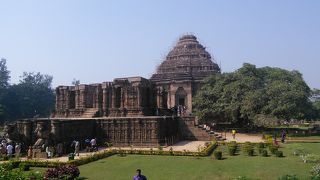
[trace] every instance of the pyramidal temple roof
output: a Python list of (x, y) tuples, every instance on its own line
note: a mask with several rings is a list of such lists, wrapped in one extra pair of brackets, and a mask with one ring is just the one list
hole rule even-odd
[(201, 80), (208, 76), (213, 74), (220, 73), (220, 69), (218, 65), (212, 61), (211, 55), (206, 51), (204, 46), (199, 43), (195, 35), (184, 35), (179, 38), (178, 42), (168, 54), (165, 60), (161, 63), (157, 69), (156, 73), (152, 75), (151, 80), (157, 82), (161, 81), (184, 80)]

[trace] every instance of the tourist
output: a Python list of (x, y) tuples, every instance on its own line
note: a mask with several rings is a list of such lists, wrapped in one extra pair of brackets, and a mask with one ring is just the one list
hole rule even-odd
[(57, 148), (56, 146), (58, 156), (61, 157), (63, 153), (63, 144), (61, 142), (57, 144)]
[(21, 145), (22, 144), (18, 143), (15, 145), (15, 157), (19, 158), (20, 157), (21, 149)]
[(88, 138), (85, 140), (86, 152), (89, 152), (90, 150), (90, 139)]
[(7, 150), (7, 155), (10, 159), (12, 157), (13, 151), (13, 146), (10, 144), (8, 144), (6, 148)]
[(79, 156), (80, 144), (80, 142), (79, 141), (75, 141), (75, 145), (74, 143), (75, 149), (74, 154), (78, 156)]
[(27, 159), (32, 159), (33, 153), (33, 151), (32, 146), (29, 146), (27, 154)]
[(232, 131), (232, 136), (234, 140), (236, 135), (236, 130), (234, 128)]
[(51, 158), (51, 154), (49, 148), (49, 146), (46, 146), (45, 151), (47, 155), (47, 158)]
[(136, 172), (137, 173), (133, 178), (133, 180), (147, 180), (147, 177), (141, 174), (141, 170), (139, 169), (137, 169)]
[(97, 147), (96, 138), (94, 138), (89, 142), (91, 143), (91, 147), (92, 151), (97, 151)]
[(281, 142), (284, 143), (286, 138), (286, 134), (285, 130), (282, 130), (281, 137)]
[(276, 134), (275, 132), (273, 137), (274, 141), (274, 145), (278, 146), (277, 137), (276, 138)]

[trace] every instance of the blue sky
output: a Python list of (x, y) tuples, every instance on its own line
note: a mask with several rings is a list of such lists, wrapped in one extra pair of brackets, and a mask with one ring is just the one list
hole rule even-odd
[(149, 78), (180, 36), (187, 33), (194, 33), (222, 68), (222, 72), (229, 72), (241, 67), (244, 62), (252, 63), (259, 67), (268, 66), (300, 71), (311, 88), (320, 88), (320, 74), (318, 70), (320, 66), (320, 1), (314, 0), (303, 1), (292, 0), (244, 1), (185, 0), (137, 1), (59, 0), (52, 1), (12, 0), (0, 0), (0, 57), (7, 59), (7, 64), (12, 76), (11, 82), (16, 83), (24, 71), (33, 71), (49, 74), (54, 77), (53, 87), (61, 84), (70, 85), (74, 77), (84, 83), (91, 83), (109, 81), (117, 77), (138, 76)]

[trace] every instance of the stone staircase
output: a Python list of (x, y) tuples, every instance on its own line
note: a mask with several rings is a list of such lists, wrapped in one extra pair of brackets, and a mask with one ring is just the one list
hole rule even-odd
[(210, 131), (206, 130), (203, 125), (198, 125), (194, 117), (181, 117), (180, 122), (180, 130), (185, 140), (190, 140), (205, 141), (209, 141), (214, 139), (218, 141), (223, 141), (224, 139), (221, 133), (213, 132), (215, 131)]
[(97, 112), (98, 114), (98, 109), (96, 108), (87, 108), (81, 116), (81, 118), (89, 118), (96, 117)]

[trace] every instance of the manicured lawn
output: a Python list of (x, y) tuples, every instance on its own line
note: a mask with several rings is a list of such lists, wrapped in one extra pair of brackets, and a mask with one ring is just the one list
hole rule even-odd
[(160, 180), (177, 179), (185, 180), (192, 179), (232, 179), (240, 176), (244, 176), (255, 179), (276, 179), (282, 175), (291, 174), (295, 174), (301, 179), (308, 179), (311, 167), (315, 164), (306, 164), (301, 161), (299, 157), (292, 155), (292, 150), (301, 145), (311, 153), (320, 154), (320, 143), (295, 143), (293, 144), (286, 144), (284, 148), (281, 149), (286, 157), (282, 158), (278, 158), (273, 156), (267, 157), (256, 156), (252, 157), (245, 156), (240, 151), (240, 155), (234, 156), (227, 155), (225, 147), (222, 146), (218, 148), (223, 151), (224, 160), (216, 160), (211, 157), (198, 158), (194, 157), (159, 156), (129, 155), (125, 157), (114, 156), (91, 163), (79, 167), (81, 174), (80, 176), (90, 179), (112, 179), (123, 180), (131, 179), (137, 168), (141, 168), (143, 173), (150, 179)]

